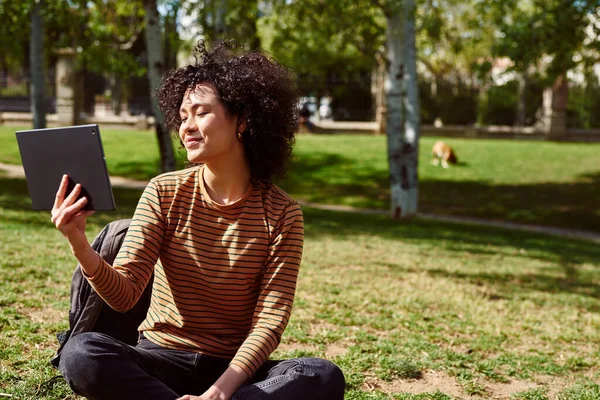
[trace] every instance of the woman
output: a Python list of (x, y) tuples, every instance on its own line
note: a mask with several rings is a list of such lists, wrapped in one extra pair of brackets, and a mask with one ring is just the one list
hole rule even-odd
[(209, 52), (201, 44), (196, 50), (196, 63), (170, 72), (157, 92), (169, 128), (177, 132), (194, 167), (161, 175), (151, 180), (139, 201), (128, 234), (113, 266), (108, 265), (90, 246), (85, 235), (86, 218), (91, 214), (83, 209), (87, 199), (76, 200), (80, 186), (66, 196), (67, 177), (60, 184), (51, 220), (67, 239), (89, 282), (110, 306), (119, 311), (125, 311), (134, 305), (154, 272), (152, 300), (146, 319), (140, 326), (140, 339), (137, 346), (129, 346), (101, 333), (86, 333), (73, 337), (63, 349), (59, 368), (74, 391), (92, 399), (342, 399), (344, 390), (344, 377), (339, 368), (329, 361), (313, 358), (273, 361), (267, 359), (278, 345), (291, 313), (303, 242), (303, 218), (299, 205), (272, 183), (272, 178), (283, 173), (291, 152), (298, 125), (295, 92), (290, 72), (260, 53), (234, 54), (234, 44), (222, 44)]

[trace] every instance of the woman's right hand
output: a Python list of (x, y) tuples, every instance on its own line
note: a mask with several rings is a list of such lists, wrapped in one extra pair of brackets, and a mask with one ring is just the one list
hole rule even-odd
[(68, 240), (74, 254), (89, 247), (89, 243), (85, 234), (86, 222), (86, 218), (94, 213), (94, 211), (83, 211), (83, 208), (88, 201), (86, 197), (76, 200), (81, 192), (81, 185), (77, 184), (70, 194), (65, 198), (67, 188), (69, 179), (67, 175), (63, 175), (59, 188), (56, 194), (55, 202), (51, 212), (51, 220), (54, 224)]

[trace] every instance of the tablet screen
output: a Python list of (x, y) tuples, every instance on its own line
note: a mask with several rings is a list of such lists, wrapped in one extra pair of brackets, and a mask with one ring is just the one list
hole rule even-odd
[(98, 125), (83, 125), (67, 127), (17, 131), (16, 135), (32, 203), (33, 209), (40, 210), (51, 210), (63, 175), (67, 174), (70, 179), (67, 193), (79, 182), (82, 186), (82, 192), (88, 199), (85, 209), (91, 209), (99, 211), (116, 209), (109, 177), (106, 166)]

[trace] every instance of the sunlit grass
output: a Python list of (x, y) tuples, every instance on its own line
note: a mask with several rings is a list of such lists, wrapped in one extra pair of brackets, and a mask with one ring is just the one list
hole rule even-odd
[[(347, 399), (422, 399), (487, 398), (544, 399), (595, 399), (599, 392), (600, 366), (600, 250), (594, 243), (488, 228), (418, 220), (400, 223), (378, 216), (329, 212), (307, 208), (305, 250), (293, 315), (275, 358), (309, 355), (329, 358), (341, 366), (347, 379)], [(61, 379), (51, 379), (59, 374), (48, 364), (58, 345), (54, 335), (67, 327), (70, 279), (75, 263), (62, 236), (51, 226), (47, 213), (30, 211), (25, 181), (0, 177), (0, 275), (0, 393), (12, 394), (14, 399), (75, 399)], [(116, 190), (119, 212), (97, 214), (90, 219), (89, 238), (96, 234), (107, 221), (131, 216), (140, 191)], [(419, 383), (419, 392), (410, 391)]]
[[(435, 138), (425, 137), (420, 140), (419, 186), (420, 190), (419, 211), (425, 213), (472, 217), (600, 231), (600, 204), (597, 193), (600, 185), (600, 143), (557, 143), (540, 141), (500, 140), (444, 139), (455, 148), (459, 159), (459, 164), (448, 169), (432, 166), (430, 150)], [(388, 209), (389, 200), (388, 166), (385, 137), (368, 135), (299, 135), (297, 143), (294, 161), (287, 179), (278, 182), (292, 197), (318, 203), (347, 205), (362, 208)], [(128, 131), (101, 128), (109, 173), (139, 179), (148, 179), (160, 173), (160, 163), (156, 138), (152, 131)], [(0, 162), (19, 163), (20, 159), (14, 135), (16, 128), (0, 126)], [(185, 160), (184, 153), (177, 151), (178, 165), (183, 167)], [(174, 147), (178, 150), (179, 144), (174, 140)]]

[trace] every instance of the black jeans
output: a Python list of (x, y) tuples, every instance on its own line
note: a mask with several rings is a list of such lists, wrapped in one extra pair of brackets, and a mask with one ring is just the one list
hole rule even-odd
[[(62, 352), (59, 367), (61, 372), (73, 391), (90, 399), (140, 399), (173, 400), (185, 394), (200, 395), (216, 381), (229, 365), (230, 360), (196, 353), (163, 348), (142, 337), (137, 346), (130, 346), (101, 333), (90, 332), (80, 334), (69, 339)], [(282, 361), (267, 361), (249, 382), (233, 395), (232, 400), (279, 399), (291, 400), (295, 399), (328, 400), (343, 399), (345, 383), (343, 374), (337, 366), (329, 361), (317, 358), (299, 358)]]

